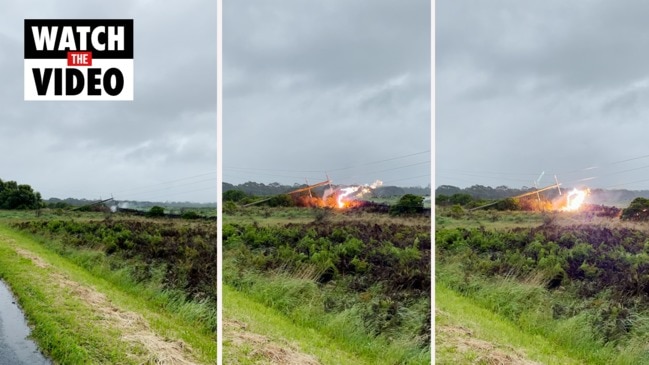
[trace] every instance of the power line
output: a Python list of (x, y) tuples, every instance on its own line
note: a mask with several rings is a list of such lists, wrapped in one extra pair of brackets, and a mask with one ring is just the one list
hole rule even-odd
[(458, 169), (452, 169), (438, 168), (438, 170), (443, 171), (451, 172), (468, 173), (482, 174), (503, 175), (522, 175), (537, 176), (539, 172), (535, 173), (528, 173), (530, 172), (523, 173), (507, 172), (485, 171), (464, 170)]
[[(229, 173), (229, 175), (248, 176), (266, 176), (283, 177), (299, 179), (304, 179), (305, 177), (311, 179), (318, 179), (322, 176), (317, 177), (311, 176), (301, 176), (283, 175), (279, 174), (257, 173), (249, 173), (235, 172), (233, 173)], [(323, 172), (321, 171), (317, 171), (321, 173)]]
[(332, 172), (346, 170), (380, 163), (404, 158), (419, 155), (426, 153), (431, 153), (430, 149), (428, 150), (414, 153), (380, 160), (372, 161), (360, 164), (354, 166), (350, 166), (332, 169), (312, 170), (302, 170), (280, 169), (262, 168), (240, 167), (230, 167), (224, 166), (223, 169), (238, 170), (263, 171), (295, 172), (302, 173), (310, 173), (327, 171), (328, 172)]
[[(211, 172), (205, 173), (192, 176), (183, 178), (176, 179), (158, 183), (153, 184), (139, 187), (115, 191), (114, 193), (119, 193), (128, 192), (136, 190), (145, 190), (156, 186), (163, 185), (175, 182), (193, 179), (199, 177), (215, 174), (216, 174), (216, 170)], [(212, 179), (208, 179), (210, 180), (214, 180), (217, 178), (215, 177)], [(183, 185), (179, 185), (177, 186), (181, 186)], [(202, 180), (205, 181), (207, 180)]]
[(282, 169), (260, 168), (254, 168), (234, 167), (222, 167), (225, 169), (233, 170), (254, 171), (267, 171), (288, 172), (296, 172), (303, 173), (301, 172), (307, 173), (322, 172), (322, 170), (292, 170)]
[(401, 156), (393, 158), (386, 159), (370, 162), (358, 165), (335, 169), (327, 169), (327, 171), (332, 172), (350, 169), (356, 168), (369, 165), (390, 161), (412, 156), (419, 155), (426, 153), (430, 153), (430, 150), (420, 152)]
[[(215, 191), (214, 196), (215, 201), (216, 199), (216, 185), (213, 187), (205, 188), (193, 190), (178, 192), (170, 194), (161, 194), (159, 195), (149, 196), (145, 199), (150, 200), (155, 199), (161, 197), (165, 197), (182, 195), (197, 192), (212, 190), (212, 189)], [(117, 199), (120, 200), (127, 200), (125, 199)], [(140, 198), (140, 200), (142, 199), (144, 198)]]
[(599, 166), (592, 166), (581, 169), (573, 170), (565, 172), (561, 172), (561, 174), (568, 174), (580, 172), (597, 169), (604, 167), (623, 163), (649, 157), (649, 155), (642, 155), (640, 156), (634, 157), (621, 160), (614, 161), (605, 163)]
[[(496, 180), (501, 180), (514, 181), (519, 182), (530, 183), (531, 180), (527, 179), (513, 178), (509, 177), (493, 176), (484, 175), (480, 174), (462, 173), (456, 173), (455, 175), (465, 176), (472, 177), (484, 178)], [(450, 175), (445, 175), (448, 176)]]
[(426, 174), (424, 175), (420, 175), (411, 177), (403, 178), (392, 180), (384, 181), (383, 184), (384, 185), (388, 183), (391, 183), (400, 181), (409, 180), (425, 177), (430, 177), (430, 174)]
[(639, 180), (631, 182), (624, 183), (608, 186), (603, 189), (608, 189), (610, 188), (622, 186), (635, 184), (636, 183), (645, 182), (649, 181), (649, 179), (641, 179), (643, 180)]
[(426, 164), (430, 164), (431, 161), (429, 160), (427, 161), (425, 161), (412, 164), (408, 165), (401, 166), (393, 168), (386, 169), (380, 170), (378, 170), (366, 172), (363, 172), (367, 174), (372, 173), (374, 173), (383, 172), (396, 170), (414, 166), (417, 166)]
[[(213, 181), (216, 179), (204, 179), (206, 180), (195, 181), (190, 183), (172, 186), (156, 190), (147, 190), (146, 192), (140, 193), (139, 194), (153, 193), (158, 192), (167, 191), (181, 187), (198, 184), (201, 183), (209, 181)], [(216, 189), (216, 184), (214, 184), (214, 189)]]

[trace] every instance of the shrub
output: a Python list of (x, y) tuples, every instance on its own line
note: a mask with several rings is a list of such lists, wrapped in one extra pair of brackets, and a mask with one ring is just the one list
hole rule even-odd
[(181, 218), (186, 219), (197, 219), (201, 217), (199, 214), (194, 211), (186, 211), (182, 213)]
[(223, 212), (226, 214), (232, 214), (236, 212), (237, 210), (237, 205), (232, 201), (224, 201), (223, 206)]
[(465, 205), (469, 204), (473, 199), (471, 195), (464, 193), (457, 193), (453, 195), (449, 198), (449, 202), (452, 204)]
[(622, 219), (635, 220), (647, 220), (649, 217), (649, 199), (639, 197), (634, 199), (631, 203), (628, 208), (624, 209), (621, 216)]
[(159, 206), (154, 206), (150, 208), (150, 209), (146, 214), (146, 216), (151, 217), (161, 217), (165, 216), (164, 208)]
[(229, 190), (223, 193), (223, 201), (225, 202), (229, 201), (234, 202), (238, 202), (242, 200), (248, 196), (246, 193), (240, 190)]
[(520, 204), (518, 200), (518, 199), (511, 198), (507, 198), (505, 199), (500, 201), (495, 205), (495, 209), (502, 211), (513, 211), (520, 210), (521, 208)]
[(418, 213), (424, 210), (423, 203), (424, 197), (411, 194), (406, 194), (400, 198), (396, 205), (392, 206), (390, 209), (390, 214), (394, 215), (411, 214)]
[(449, 204), (450, 202), (450, 197), (442, 194), (435, 197), (435, 203), (436, 205), (445, 206)]
[(290, 195), (284, 194), (280, 195), (275, 196), (268, 200), (267, 204), (272, 207), (290, 207), (295, 205), (293, 200)]

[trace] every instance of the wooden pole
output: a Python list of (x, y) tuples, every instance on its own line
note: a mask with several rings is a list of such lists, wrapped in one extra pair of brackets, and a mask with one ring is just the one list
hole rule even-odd
[[(535, 191), (522, 194), (517, 196), (511, 197), (512, 199), (516, 199), (532, 195), (537, 194), (544, 191), (552, 189), (556, 187), (558, 188), (558, 187), (562, 184), (559, 183), (552, 185), (539, 189), (535, 190)], [(474, 208), (468, 210), (472, 211), (480, 209), (487, 207), (492, 206), (500, 202), (501, 200), (495, 202), (481, 206)]]

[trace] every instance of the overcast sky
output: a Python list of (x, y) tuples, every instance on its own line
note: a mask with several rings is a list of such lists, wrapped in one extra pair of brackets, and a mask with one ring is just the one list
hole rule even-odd
[[(0, 180), (13, 180), (30, 185), (45, 197), (98, 199), (113, 196), (117, 199), (212, 202), (216, 200), (216, 2), (209, 0), (171, 1), (28, 1), (4, 0), (0, 9)], [(72, 18), (121, 18), (134, 19), (134, 50), (135, 102), (23, 102), (23, 20), (27, 18), (63, 19)]]
[(492, 186), (506, 185), (512, 187), (530, 186), (545, 171), (539, 185), (544, 186), (554, 183), (554, 173), (564, 185), (608, 188), (649, 189), (649, 21), (649, 3), (641, 1), (495, 1), (436, 1), (436, 118), (435, 123), (436, 185), (470, 186), (476, 184)]
[(431, 117), (430, 72), (431, 66), (431, 6), (428, 0), (338, 0), (316, 1), (290, 0), (224, 1), (223, 16), (223, 107), (223, 179), (230, 183), (254, 182), (287, 184), (324, 181), (327, 172), (335, 184), (367, 184), (379, 179), (388, 185), (409, 186), (426, 186), (430, 184)]

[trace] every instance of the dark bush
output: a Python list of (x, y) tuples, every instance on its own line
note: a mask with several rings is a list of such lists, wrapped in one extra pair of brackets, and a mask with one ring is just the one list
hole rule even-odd
[(390, 209), (390, 214), (395, 215), (413, 214), (422, 212), (424, 208), (423, 203), (424, 197), (411, 194), (406, 194), (400, 198), (396, 205), (392, 206)]
[(649, 218), (649, 199), (639, 197), (634, 199), (631, 203), (628, 208), (624, 209), (620, 218), (628, 220), (645, 221)]
[(227, 201), (238, 202), (249, 196), (246, 193), (240, 190), (229, 190), (223, 193), (223, 201)]
[(186, 211), (181, 214), (181, 218), (186, 219), (198, 219), (202, 217), (197, 213), (198, 212), (193, 211)]
[(293, 200), (290, 195), (284, 194), (280, 194), (282, 195), (277, 195), (268, 200), (267, 205), (271, 207), (290, 207), (295, 205)]
[(151, 209), (147, 212), (146, 216), (151, 217), (163, 217), (165, 216), (165, 212), (163, 207), (158, 206), (154, 206), (150, 208)]
[(457, 194), (453, 194), (449, 199), (450, 204), (456, 204), (464, 206), (465, 205), (469, 204), (473, 199), (471, 195), (464, 193), (455, 193)]

